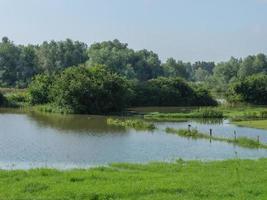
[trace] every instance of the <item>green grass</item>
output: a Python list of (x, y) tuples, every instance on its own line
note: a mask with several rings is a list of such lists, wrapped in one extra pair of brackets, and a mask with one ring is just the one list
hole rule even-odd
[(256, 140), (244, 137), (231, 138), (227, 138), (211, 135), (213, 136), (211, 136), (207, 134), (201, 133), (195, 129), (192, 130), (180, 129), (179, 130), (171, 128), (166, 128), (166, 131), (167, 133), (176, 134), (182, 137), (186, 137), (196, 139), (209, 139), (209, 140), (225, 142), (237, 145), (238, 146), (249, 148), (260, 148), (267, 149), (267, 145), (263, 144)]
[(192, 108), (187, 112), (165, 113), (154, 112), (150, 113), (144, 115), (144, 118), (148, 120), (159, 121), (172, 121), (179, 122), (186, 121), (189, 119), (220, 119), (227, 118), (234, 122), (238, 121), (257, 120), (267, 119), (267, 106), (229, 106), (221, 105), (221, 106), (209, 108), (205, 107), (196, 108)]
[(74, 114), (73, 111), (72, 111), (68, 109), (64, 109), (52, 104), (43, 104), (45, 105), (40, 105), (32, 106), (28, 107), (29, 110), (39, 112), (49, 113), (62, 114)]
[(242, 200), (247, 199), (260, 200), (267, 199), (267, 172), (266, 168), (267, 164), (267, 159), (255, 160), (237, 160), (205, 162), (195, 161), (186, 162), (181, 160), (174, 163), (152, 163), (144, 165), (140, 164), (114, 164), (109, 167), (102, 167), (85, 170), (81, 170), (61, 171), (45, 169), (40, 169), (25, 171), (0, 171), (0, 199), (7, 200), (52, 200), (73, 200), (137, 200), (198, 200), (202, 199), (209, 200)]
[(235, 124), (239, 126), (249, 127), (252, 128), (267, 129), (267, 120), (253, 120), (251, 121), (240, 121), (232, 122)]
[(137, 130), (152, 130), (156, 129), (155, 125), (152, 123), (146, 122), (143, 120), (136, 119), (122, 120), (110, 118), (107, 119), (107, 124), (109, 125), (121, 127), (128, 128), (133, 128)]
[(193, 110), (191, 112), (181, 113), (159, 113), (157, 112), (144, 115), (144, 117), (145, 119), (161, 121), (184, 121), (185, 119), (192, 118), (206, 118), (204, 119), (213, 118), (220, 119), (224, 117), (223, 114), (224, 113), (216, 108), (206, 108), (204, 107), (199, 109)]

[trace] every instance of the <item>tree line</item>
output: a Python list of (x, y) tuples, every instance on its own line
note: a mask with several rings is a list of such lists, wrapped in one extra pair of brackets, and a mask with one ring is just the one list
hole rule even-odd
[(122, 43), (118, 40), (95, 43), (88, 47), (85, 43), (68, 39), (64, 41), (57, 41), (44, 42), (40, 45), (16, 45), (5, 36), (0, 43), (0, 68), (1, 86), (12, 87), (27, 87), (34, 75), (42, 73), (53, 74), (63, 70), (68, 67), (75, 66), (86, 63), (92, 66), (99, 65), (105, 65), (111, 70), (129, 79), (135, 79), (141, 81), (146, 81), (160, 76), (169, 77), (178, 77), (195, 82), (204, 82), (212, 86), (217, 85), (216, 90), (222, 90), (226, 91), (228, 84), (234, 81), (255, 74), (262, 73), (267, 74), (267, 60), (266, 55), (262, 54), (249, 56), (243, 59), (231, 58), (229, 61), (216, 63), (212, 62), (200, 61), (193, 63), (180, 61), (173, 58), (168, 58), (164, 63), (160, 60), (158, 55), (154, 52), (145, 49), (137, 51), (129, 48), (127, 44)]
[[(210, 100), (207, 90), (226, 94), (229, 101), (242, 101), (260, 104), (267, 104), (266, 100), (261, 100), (262, 96), (258, 95), (259, 100), (255, 101), (251, 100), (253, 92), (248, 93), (246, 87), (250, 86), (252, 91), (266, 91), (263, 81), (267, 71), (267, 60), (266, 55), (262, 54), (248, 56), (242, 59), (232, 58), (228, 61), (218, 63), (203, 61), (193, 63), (180, 61), (173, 58), (169, 58), (164, 62), (161, 61), (156, 53), (145, 49), (136, 51), (129, 48), (126, 43), (122, 43), (118, 40), (95, 43), (90, 46), (82, 42), (69, 39), (62, 41), (46, 41), (39, 45), (16, 45), (5, 36), (0, 43), (0, 87), (7, 87), (27, 88), (35, 75), (40, 75), (35, 80), (39, 78), (47, 79), (47, 82), (55, 82), (51, 78), (62, 76), (67, 72), (67, 68), (73, 71), (83, 68), (104, 68), (106, 72), (117, 76), (126, 80), (133, 90), (136, 97), (131, 105), (141, 106), (142, 105), (178, 105), (177, 101), (182, 105), (200, 105), (200, 103), (195, 101), (196, 94), (208, 97), (207, 101), (200, 100), (204, 102), (210, 102), (210, 104), (215, 104)], [(181, 89), (184, 82), (190, 88), (187, 92), (185, 87)], [(263, 82), (262, 84), (247, 84), (251, 82)], [(190, 97), (191, 101), (184, 99), (182, 97)], [(45, 96), (43, 102), (49, 96)], [(175, 82), (179, 82), (178, 86)], [(169, 88), (173, 88), (172, 92)], [(104, 75), (110, 78), (107, 74)], [(68, 75), (71, 77), (75, 75)], [(171, 98), (174, 96), (178, 98)]]
[(138, 81), (130, 80), (112, 71), (104, 65), (88, 66), (70, 67), (55, 75), (51, 75), (43, 74), (37, 75), (29, 86), (28, 90), (29, 94), (29, 104), (34, 105), (48, 104), (52, 105), (52, 109), (57, 108), (69, 113), (104, 114), (122, 112), (125, 108), (133, 106), (206, 106), (217, 105), (217, 103), (211, 96), (208, 91), (198, 86), (194, 88), (182, 79), (174, 77), (170, 78), (162, 77), (152, 79), (142, 84)]

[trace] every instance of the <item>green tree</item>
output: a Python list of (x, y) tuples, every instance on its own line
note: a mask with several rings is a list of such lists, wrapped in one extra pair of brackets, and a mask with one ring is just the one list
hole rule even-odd
[(0, 68), (1, 74), (0, 72), (1, 78), (1, 84), (5, 86), (14, 86), (16, 82), (17, 78), (16, 73), (19, 60), (19, 56), (20, 52), (19, 48), (14, 45), (7, 37), (3, 37), (2, 40), (2, 42), (0, 44)]
[(134, 78), (136, 75), (133, 69), (133, 63), (135, 58), (134, 54), (134, 50), (128, 49), (127, 44), (122, 43), (118, 40), (113, 40), (115, 41), (107, 41), (100, 43), (96, 43), (90, 46), (89, 50), (88, 48), (89, 63), (91, 66), (100, 65), (105, 65), (111, 72), (115, 72), (128, 78)]
[(29, 86), (28, 90), (29, 94), (29, 103), (33, 105), (40, 104), (44, 104), (50, 102), (50, 91), (52, 84), (54, 80), (54, 78), (55, 77), (44, 74), (40, 74), (40, 75), (35, 76), (33, 80)]
[(259, 73), (266, 73), (267, 71), (267, 59), (265, 55), (263, 54), (259, 54), (255, 56), (249, 56), (244, 59), (242, 63), (238, 72), (238, 76), (241, 78), (244, 78), (251, 75)]
[(76, 41), (74, 43), (72, 40), (68, 39), (65, 41), (61, 41), (57, 42), (55, 41), (45, 42), (37, 48), (38, 64), (40, 69), (44, 72), (51, 74), (55, 72), (60, 71), (68, 67), (78, 65), (86, 62), (87, 58), (88, 60), (87, 53), (87, 44)]
[(143, 81), (150, 80), (148, 79), (154, 78), (162, 74), (161, 63), (158, 57), (158, 55), (151, 51), (145, 50), (136, 51), (129, 49), (127, 44), (121, 43), (118, 39), (113, 41), (107, 41), (100, 43), (96, 43), (91, 46), (88, 51), (89, 61), (90, 66), (101, 65), (105, 65), (110, 72), (114, 72), (126, 77), (129, 79), (137, 79)]
[(133, 101), (133, 106), (189, 106), (212, 105), (216, 105), (216, 103), (209, 94), (209, 93), (202, 89), (197, 88), (196, 86), (197, 90), (196, 90), (189, 86), (183, 79), (175, 77), (170, 78), (164, 77), (158, 77), (160, 78), (150, 80), (144, 84), (137, 83), (134, 88), (135, 93), (135, 97)]
[(210, 75), (208, 71), (204, 69), (200, 68), (196, 69), (194, 76), (194, 80), (202, 82), (207, 80)]
[(168, 58), (170, 59), (167, 59), (166, 63), (163, 64), (164, 75), (167, 77), (180, 77), (186, 79), (188, 79), (190, 75), (188, 71), (190, 68), (191, 67), (190, 64), (183, 63), (182, 61), (176, 61), (176, 60), (172, 58)]
[(135, 53), (135, 57), (136, 57), (135, 61), (133, 64), (133, 68), (138, 80), (145, 81), (155, 78), (163, 74), (163, 71), (161, 67), (161, 62), (159, 59), (158, 55), (151, 51), (144, 49), (145, 50), (138, 51)]
[(254, 104), (265, 105), (267, 105), (267, 75), (261, 74), (256, 74), (258, 75), (253, 75), (241, 80), (237, 81), (230, 86), (228, 92), (228, 98), (230, 101), (237, 100), (246, 102)]
[(60, 107), (70, 110), (75, 113), (103, 114), (122, 111), (126, 106), (129, 101), (131, 90), (129, 89), (129, 85), (126, 79), (121, 77), (118, 75), (107, 70), (103, 67), (97, 66), (99, 67), (84, 68), (86, 67), (75, 67), (69, 68), (65, 70), (60, 74), (56, 78), (55, 82), (51, 91), (51, 95), (54, 103)]

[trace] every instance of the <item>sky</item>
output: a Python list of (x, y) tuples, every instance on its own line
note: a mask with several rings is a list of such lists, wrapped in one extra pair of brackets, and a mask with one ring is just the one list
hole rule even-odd
[(17, 44), (39, 44), (46, 40), (62, 40), (69, 38), (85, 42), (89, 45), (95, 42), (117, 39), (124, 43), (128, 43), (129, 47), (137, 50), (145, 48), (156, 52), (163, 61), (170, 57), (180, 60), (193, 62), (198, 60), (213, 61), (217, 62), (228, 60), (231, 56), (238, 57), (243, 57), (252, 54), (263, 53), (267, 54), (267, 0), (0, 0), (0, 37), (6, 36)]

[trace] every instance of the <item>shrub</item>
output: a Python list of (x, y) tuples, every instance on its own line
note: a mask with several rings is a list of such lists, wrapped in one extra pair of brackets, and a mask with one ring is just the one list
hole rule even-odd
[(65, 109), (70, 110), (75, 113), (100, 114), (105, 114), (109, 113), (122, 111), (127, 106), (128, 100), (131, 95), (131, 90), (128, 81), (124, 78), (118, 75), (108, 71), (104, 67), (98, 66), (96, 67), (87, 68), (83, 67), (72, 67), (65, 70), (55, 78), (55, 82), (51, 89), (51, 98), (54, 103), (58, 106)]
[(262, 105), (267, 105), (267, 75), (261, 74), (257, 74), (259, 75), (254, 75), (244, 79), (245, 80), (240, 80), (232, 84), (229, 88), (227, 95), (228, 100), (233, 102), (236, 101), (241, 101), (253, 104)]
[(198, 88), (194, 89), (189, 85), (181, 78), (172, 78), (158, 77), (160, 78), (150, 80), (144, 83), (139, 83), (135, 84), (134, 89), (135, 93), (135, 97), (133, 101), (133, 106), (193, 106), (212, 105), (216, 105), (216, 101), (212, 99), (208, 92), (202, 88)]
[(50, 89), (54, 78), (55, 77), (44, 74), (40, 75), (35, 76), (32, 82), (29, 86), (29, 91), (28, 89), (29, 95), (29, 103), (33, 105), (40, 104), (44, 104), (49, 102), (51, 100), (49, 99), (50, 93)]

